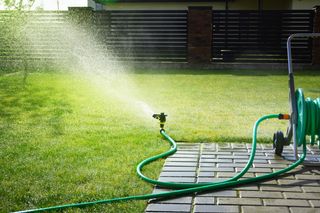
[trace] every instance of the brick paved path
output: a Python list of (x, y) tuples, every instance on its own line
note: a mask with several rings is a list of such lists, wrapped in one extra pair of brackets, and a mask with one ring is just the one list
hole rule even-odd
[[(146, 213), (157, 212), (203, 212), (207, 213), (214, 212), (282, 212), (301, 213), (314, 212), (320, 212), (320, 168), (314, 167), (299, 166), (294, 171), (283, 176), (281, 178), (267, 181), (257, 184), (247, 185), (235, 188), (230, 188), (225, 190), (205, 193), (167, 200), (155, 201), (149, 201)], [(211, 182), (219, 180), (224, 180), (232, 176), (244, 167), (250, 154), (250, 144), (214, 144), (210, 143), (192, 144), (180, 143), (177, 153), (167, 159), (160, 175), (159, 180), (163, 181), (186, 182)], [(281, 169), (287, 167), (292, 159), (292, 148), (288, 147), (284, 149), (283, 158), (274, 155), (271, 145), (258, 145), (257, 151), (253, 167), (248, 172), (244, 178), (257, 176)], [(318, 148), (312, 149), (308, 148), (308, 160), (320, 162), (320, 153)], [(153, 193), (168, 191), (168, 189), (155, 188)]]

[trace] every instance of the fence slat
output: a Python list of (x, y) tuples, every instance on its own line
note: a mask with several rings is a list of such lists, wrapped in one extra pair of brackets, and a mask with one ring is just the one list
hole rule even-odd
[[(213, 34), (212, 53), (214, 62), (230, 62), (263, 63), (286, 62), (286, 41), (289, 35), (296, 33), (301, 33), (312, 32), (313, 22), (312, 23), (313, 14), (313, 10), (302, 10), (260, 11), (245, 10), (231, 11), (213, 10)], [(311, 63), (311, 39), (300, 39), (294, 41), (292, 44), (294, 54), (292, 59), (297, 63)]]

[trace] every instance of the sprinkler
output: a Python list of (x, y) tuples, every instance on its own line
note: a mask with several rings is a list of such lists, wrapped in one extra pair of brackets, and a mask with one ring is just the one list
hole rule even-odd
[(166, 121), (166, 116), (167, 116), (166, 114), (162, 112), (162, 113), (157, 114), (153, 114), (152, 117), (158, 120), (159, 120), (160, 124), (160, 128), (161, 130), (164, 129), (164, 125)]
[[(310, 135), (310, 144), (313, 145), (317, 141), (320, 148), (320, 98), (313, 100), (309, 98), (305, 99), (302, 89), (298, 89), (295, 91), (293, 71), (292, 70), (291, 47), (291, 40), (296, 37), (320, 37), (320, 33), (308, 33), (304, 34), (294, 34), (289, 37), (287, 42), (288, 56), (289, 82), (290, 114), (271, 114), (263, 116), (256, 121), (253, 128), (252, 139), (252, 147), (249, 159), (245, 167), (239, 173), (235, 174), (232, 178), (222, 181), (206, 183), (189, 183), (167, 182), (159, 181), (145, 176), (142, 171), (143, 167), (155, 161), (169, 156), (173, 154), (177, 151), (177, 143), (168, 135), (164, 129), (164, 124), (166, 121), (166, 117), (165, 113), (154, 114), (152, 117), (160, 121), (160, 133), (167, 141), (170, 145), (170, 149), (163, 153), (147, 158), (138, 164), (136, 171), (139, 177), (149, 183), (159, 186), (174, 189), (173, 191), (151, 194), (136, 195), (109, 199), (62, 205), (23, 211), (19, 212), (41, 212), (55, 210), (59, 210), (74, 207), (84, 207), (99, 204), (108, 204), (123, 201), (137, 200), (160, 199), (177, 197), (200, 192), (221, 190), (231, 187), (237, 187), (246, 184), (259, 182), (280, 176), (285, 173), (290, 171), (303, 163), (306, 156), (306, 137)], [(284, 145), (289, 145), (293, 138), (295, 162), (286, 168), (267, 174), (251, 178), (240, 179), (251, 167), (255, 157), (257, 141), (257, 134), (260, 123), (269, 119), (289, 120), (286, 136), (280, 131), (276, 132), (273, 138), (273, 142), (276, 154), (281, 155)], [(298, 147), (302, 146), (302, 153), (298, 156)]]

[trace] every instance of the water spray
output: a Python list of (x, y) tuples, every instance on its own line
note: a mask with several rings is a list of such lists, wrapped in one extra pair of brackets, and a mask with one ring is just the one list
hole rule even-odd
[[(148, 194), (123, 197), (87, 202), (62, 205), (23, 211), (19, 212), (40, 212), (64, 209), (74, 207), (84, 207), (99, 204), (108, 204), (123, 201), (137, 200), (160, 199), (182, 196), (194, 193), (219, 190), (251, 183), (255, 183), (277, 177), (293, 169), (302, 164), (306, 156), (306, 137), (309, 136), (311, 146), (317, 142), (320, 148), (320, 97), (314, 100), (309, 98), (305, 99), (302, 89), (294, 90), (294, 78), (292, 70), (291, 49), (291, 40), (295, 37), (320, 37), (320, 33), (314, 34), (295, 34), (289, 37), (288, 42), (289, 83), (291, 114), (271, 114), (263, 116), (256, 121), (253, 128), (252, 139), (252, 150), (248, 161), (245, 167), (237, 174), (228, 180), (208, 183), (188, 183), (166, 182), (155, 180), (148, 177), (142, 173), (143, 167), (155, 161), (169, 156), (173, 154), (177, 151), (177, 143), (168, 135), (164, 129), (164, 125), (166, 121), (166, 113), (153, 114), (153, 118), (159, 120), (160, 124), (160, 133), (170, 145), (170, 149), (163, 153), (148, 158), (139, 163), (136, 169), (138, 175), (144, 180), (149, 183), (176, 190), (167, 192), (152, 194)], [(264, 121), (269, 119), (289, 120), (289, 124), (286, 137), (279, 130), (274, 136), (274, 144), (276, 154), (281, 155), (284, 144), (288, 146), (293, 138), (295, 161), (289, 167), (267, 174), (251, 178), (240, 179), (251, 167), (255, 157), (257, 142), (257, 134), (259, 125)], [(298, 146), (302, 146), (302, 153), (298, 156)]]

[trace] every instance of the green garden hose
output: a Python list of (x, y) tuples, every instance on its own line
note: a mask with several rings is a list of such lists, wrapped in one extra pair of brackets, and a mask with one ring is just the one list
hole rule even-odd
[(219, 182), (203, 184), (187, 184), (164, 182), (157, 181), (149, 178), (143, 175), (141, 171), (144, 166), (158, 159), (166, 157), (176, 152), (177, 146), (174, 140), (161, 128), (160, 132), (171, 145), (171, 149), (168, 151), (158, 155), (154, 156), (143, 161), (138, 165), (137, 170), (140, 177), (148, 182), (170, 188), (184, 188), (177, 190), (154, 194), (149, 194), (132, 196), (87, 202), (70, 204), (49, 207), (29, 210), (21, 211), (21, 213), (32, 212), (41, 212), (55, 210), (59, 210), (74, 207), (83, 207), (90, 206), (98, 204), (105, 204), (123, 201), (136, 200), (141, 200), (163, 198), (168, 198), (186, 195), (191, 193), (208, 191), (219, 190), (231, 187), (236, 187), (245, 184), (252, 183), (265, 180), (276, 177), (293, 169), (303, 162), (306, 156), (306, 145), (305, 141), (302, 143), (303, 147), (303, 152), (300, 158), (295, 162), (288, 167), (284, 169), (268, 174), (246, 179), (238, 180), (241, 177), (246, 173), (252, 164), (255, 154), (256, 150), (257, 138), (257, 132), (259, 124), (263, 121), (268, 119), (279, 118), (279, 114), (272, 114), (261, 117), (257, 120), (254, 126), (253, 131), (252, 149), (249, 161), (244, 169), (240, 173), (236, 175), (232, 178), (228, 180)]
[[(297, 89), (295, 94), (296, 98), (298, 115), (297, 130), (297, 141), (299, 146), (300, 146), (304, 143), (306, 143), (306, 136), (310, 136), (310, 144), (314, 146), (316, 139), (316, 135), (319, 142), (320, 134), (320, 98), (313, 100), (311, 98), (307, 98), (305, 99), (303, 91), (301, 88)], [(319, 143), (319, 149), (320, 147), (320, 141)]]

